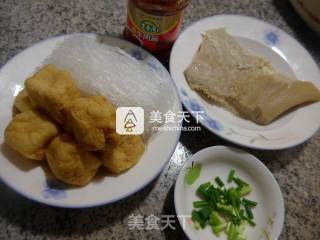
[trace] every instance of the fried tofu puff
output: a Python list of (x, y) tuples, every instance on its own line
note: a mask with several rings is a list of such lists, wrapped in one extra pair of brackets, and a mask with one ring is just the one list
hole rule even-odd
[(37, 160), (44, 160), (45, 156), (45, 147), (49, 144), (52, 139), (58, 135), (58, 128), (53, 122), (49, 121), (47, 117), (35, 111), (31, 110), (16, 115), (11, 121), (5, 130), (4, 137), (5, 142), (22, 155), (27, 158)]
[(98, 151), (98, 155), (100, 158), (104, 167), (111, 172), (117, 174), (127, 170), (132, 167), (137, 163), (144, 152), (145, 148), (141, 137), (136, 135), (119, 135), (116, 133), (110, 133), (106, 139), (107, 143), (104, 149), (100, 151)]
[(86, 151), (76, 143), (75, 139), (69, 135), (65, 134), (58, 136), (50, 143), (45, 152), (47, 161), (50, 167), (56, 178), (66, 183), (79, 186), (83, 186), (89, 183), (95, 175), (101, 163), (97, 156), (92, 153)]
[(53, 65), (47, 65), (42, 68), (36, 73), (25, 81), (25, 86), (29, 95), (32, 104), (43, 110), (53, 119), (58, 123), (62, 124), (65, 120), (65, 116), (64, 111), (65, 107), (74, 99), (80, 96), (80, 92), (75, 83), (71, 75), (66, 71), (60, 70)]
[(102, 96), (91, 96), (87, 97), (80, 97), (73, 101), (67, 109), (66, 112), (68, 128), (71, 128), (74, 135), (78, 142), (85, 150), (90, 151), (100, 150), (104, 148), (105, 144), (105, 133), (115, 130), (115, 110), (111, 103), (110, 103)]
[(19, 93), (16, 97), (14, 102), (14, 106), (21, 112), (26, 112), (24, 111), (32, 110), (34, 108), (31, 103), (29, 96), (26, 90), (27, 89), (23, 89), (23, 90), (19, 92)]

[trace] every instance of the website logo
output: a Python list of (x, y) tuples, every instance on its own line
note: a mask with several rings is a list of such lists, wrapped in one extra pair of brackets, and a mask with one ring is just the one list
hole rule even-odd
[(116, 132), (121, 135), (139, 135), (143, 133), (144, 131), (144, 110), (140, 107), (118, 107), (116, 111)]

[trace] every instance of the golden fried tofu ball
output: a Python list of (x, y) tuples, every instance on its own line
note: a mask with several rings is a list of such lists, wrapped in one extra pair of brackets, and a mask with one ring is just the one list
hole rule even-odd
[(75, 136), (79, 144), (86, 150), (91, 151), (100, 150), (104, 148), (105, 142), (105, 133), (115, 129), (115, 110), (111, 103), (110, 103), (102, 96), (91, 96), (87, 97), (81, 97), (74, 100), (70, 106), (66, 110), (68, 128), (70, 128)]
[(92, 153), (86, 151), (77, 144), (73, 137), (67, 134), (63, 134), (56, 137), (49, 145), (46, 150), (46, 158), (50, 167), (56, 178), (66, 183), (79, 186), (83, 186), (89, 183), (95, 175), (101, 163), (97, 156)]
[(62, 124), (65, 120), (64, 108), (74, 99), (80, 96), (80, 92), (75, 83), (75, 82), (69, 72), (65, 71), (59, 69), (53, 65), (47, 65), (42, 68), (36, 73), (25, 81), (25, 86), (29, 95), (32, 104), (35, 104), (38, 108), (43, 110), (53, 119), (58, 123)]
[(26, 90), (27, 89), (23, 89), (23, 90), (19, 92), (19, 93), (16, 97), (14, 102), (14, 106), (21, 112), (26, 112), (24, 111), (32, 110), (34, 108), (31, 103), (30, 99)]
[(103, 166), (108, 170), (113, 173), (118, 174), (122, 172), (127, 170), (132, 167), (137, 163), (144, 152), (145, 147), (142, 140), (140, 136), (134, 135), (118, 135), (116, 132), (109, 134), (106, 140), (107, 141), (106, 145), (104, 149), (98, 152), (98, 155), (102, 161)]
[(27, 158), (37, 160), (44, 160), (45, 154), (45, 147), (49, 144), (52, 139), (58, 135), (58, 128), (53, 122), (49, 121), (47, 117), (33, 110), (31, 110), (18, 114), (13, 118), (5, 130), (4, 136), (5, 142), (22, 155)]

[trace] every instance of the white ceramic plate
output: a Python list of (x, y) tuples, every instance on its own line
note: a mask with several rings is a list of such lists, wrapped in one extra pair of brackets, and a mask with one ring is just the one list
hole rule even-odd
[[(54, 180), (46, 168), (46, 164), (39, 165), (39, 163), (29, 160), (23, 158), (3, 143), (3, 132), (12, 117), (12, 110), (14, 98), (23, 86), (23, 81), (35, 71), (35, 70), (52, 51), (56, 45), (62, 42), (67, 36), (62, 36), (43, 41), (23, 51), (7, 63), (0, 71), (0, 80), (1, 84), (0, 89), (1, 108), (0, 117), (0, 177), (6, 184), (21, 194), (30, 199), (53, 206), (76, 208), (97, 206), (110, 203), (124, 198), (136, 192), (145, 186), (158, 175), (169, 160), (178, 142), (180, 131), (158, 132), (149, 142), (145, 152), (138, 164), (128, 171), (116, 177), (101, 175), (88, 185), (81, 188), (72, 188)], [(119, 46), (128, 53), (140, 61), (146, 64), (169, 82), (174, 89), (175, 87), (168, 72), (157, 59), (142, 49), (126, 41), (119, 39), (105, 37), (104, 42), (114, 46)], [(175, 100), (181, 111), (181, 106), (177, 92), (175, 91)], [(78, 38), (89, 34), (77, 34)]]
[(192, 113), (196, 111), (203, 111), (199, 120), (207, 128), (214, 133), (225, 139), (237, 144), (252, 148), (269, 150), (289, 148), (302, 143), (311, 137), (320, 128), (320, 102), (301, 107), (285, 115), (277, 120), (266, 126), (258, 125), (250, 121), (242, 119), (219, 107), (209, 104), (205, 101), (194, 91), (189, 86), (183, 74), (184, 70), (188, 67), (196, 53), (202, 41), (201, 33), (207, 30), (211, 29), (224, 27), (243, 47), (250, 50), (255, 54), (263, 57), (270, 61), (277, 70), (290, 77), (313, 82), (320, 89), (320, 72), (318, 66), (304, 47), (289, 35), (283, 31), (265, 22), (253, 18), (236, 15), (218, 15), (203, 19), (189, 26), (178, 38), (172, 50), (170, 60), (170, 69), (171, 75), (178, 88), (181, 99), (186, 108)]
[[(237, 149), (221, 146), (214, 146), (202, 150), (198, 152), (185, 164), (180, 173), (176, 182), (174, 196), (176, 213), (181, 225), (189, 239), (194, 240), (198, 240), (215, 239), (214, 235), (209, 227), (202, 230), (195, 230), (190, 219), (185, 216), (190, 216), (193, 209), (193, 202), (201, 199), (196, 194), (196, 189), (200, 184), (211, 181), (218, 175), (226, 184), (229, 171), (235, 169), (235, 175), (247, 182), (252, 186), (252, 192), (245, 197), (259, 203), (253, 210), (256, 227), (247, 226), (245, 233), (248, 239), (267, 239), (264, 237), (261, 238), (261, 230), (265, 230), (272, 240), (278, 239), (282, 229), (284, 220), (284, 204), (282, 195), (280, 188), (272, 174), (265, 165), (252, 155)], [(202, 168), (200, 176), (192, 185), (188, 185), (185, 181), (185, 176), (187, 169), (191, 166), (192, 161), (196, 164), (201, 164)], [(224, 233), (218, 239), (224, 240), (227, 239)], [(273, 223), (271, 224), (270, 217)]]

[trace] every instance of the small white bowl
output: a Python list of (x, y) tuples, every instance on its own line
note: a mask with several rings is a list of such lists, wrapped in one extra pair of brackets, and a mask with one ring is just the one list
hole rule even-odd
[[(274, 177), (265, 165), (252, 155), (238, 149), (222, 146), (214, 146), (202, 150), (193, 155), (192, 159), (186, 162), (179, 175), (175, 185), (175, 190), (174, 197), (176, 213), (182, 227), (189, 239), (202, 240), (215, 238), (209, 226), (204, 229), (196, 230), (193, 226), (190, 216), (193, 209), (193, 202), (200, 199), (196, 194), (196, 190), (199, 185), (208, 181), (214, 181), (215, 176), (219, 176), (226, 184), (229, 171), (232, 169), (236, 170), (234, 174), (250, 184), (252, 188), (252, 192), (246, 197), (259, 203), (254, 209), (254, 220), (257, 226), (253, 227), (248, 226), (244, 232), (248, 239), (259, 239), (264, 235), (263, 231), (268, 233), (270, 239), (277, 239), (281, 233), (284, 221), (284, 202), (280, 188)], [(200, 176), (192, 185), (188, 185), (185, 181), (185, 176), (187, 169), (193, 163), (202, 165)], [(220, 239), (227, 239), (226, 234), (221, 234)]]

